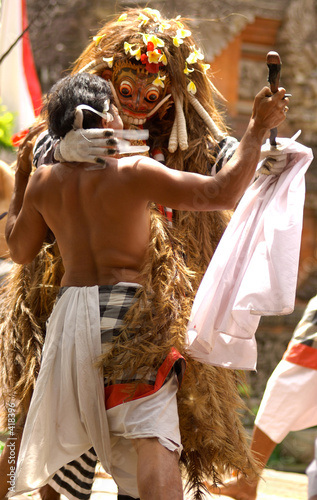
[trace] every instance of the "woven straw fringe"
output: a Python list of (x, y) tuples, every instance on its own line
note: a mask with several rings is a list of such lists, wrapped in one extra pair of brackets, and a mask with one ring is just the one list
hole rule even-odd
[(15, 400), (17, 413), (22, 416), (26, 415), (40, 366), (42, 349), (45, 336), (45, 324), (52, 310), (58, 292), (63, 271), (63, 267), (57, 246), (53, 244), (47, 244), (42, 250), (35, 260), (29, 265), (22, 266), (15, 265), (0, 289), (0, 356), (1, 360), (0, 377), (1, 397), (5, 412), (1, 415), (3, 423), (1, 428), (5, 428), (7, 421), (6, 408), (11, 401)]
[[(178, 395), (178, 403), (183, 450), (181, 461), (184, 474), (197, 499), (201, 497), (205, 478), (219, 484), (223, 473), (235, 469), (249, 476), (257, 470), (249, 450), (245, 433), (238, 414), (243, 405), (238, 393), (237, 376), (232, 371), (199, 363), (186, 354), (184, 338), (191, 307), (200, 274), (187, 267), (184, 261), (185, 243), (153, 208), (152, 217), (152, 235), (149, 260), (144, 268), (144, 287), (140, 290), (138, 299), (127, 315), (124, 329), (109, 354), (98, 362), (104, 367), (105, 375), (114, 379), (125, 370), (132, 374), (146, 366), (152, 369), (160, 365), (172, 346), (176, 347), (186, 359), (187, 366), (182, 386)], [(39, 368), (45, 332), (45, 323), (52, 310), (63, 271), (57, 248), (53, 245), (45, 247), (31, 266), (16, 266), (4, 286), (1, 294), (0, 309), (1, 321), (0, 352), (2, 360), (0, 378), (3, 402), (6, 407), (14, 395), (21, 415), (26, 413)], [(137, 330), (138, 336), (132, 335)]]

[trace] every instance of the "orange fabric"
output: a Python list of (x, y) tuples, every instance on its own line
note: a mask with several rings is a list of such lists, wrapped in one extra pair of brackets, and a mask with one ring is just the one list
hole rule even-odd
[(289, 346), (283, 356), (283, 359), (293, 363), (304, 367), (313, 369), (317, 370), (317, 349), (300, 343), (290, 342)]
[(152, 394), (158, 391), (162, 386), (166, 378), (174, 365), (179, 359), (185, 360), (181, 354), (173, 347), (170, 352), (160, 367), (158, 371), (154, 385), (150, 384), (133, 382), (121, 384), (116, 384), (105, 387), (104, 391), (105, 393), (105, 401), (106, 409), (109, 409), (123, 403), (141, 398)]

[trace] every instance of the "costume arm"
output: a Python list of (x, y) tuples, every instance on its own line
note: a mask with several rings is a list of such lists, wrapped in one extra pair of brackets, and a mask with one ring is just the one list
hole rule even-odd
[(214, 164), (210, 164), (210, 173), (212, 176), (219, 172), (224, 165), (229, 161), (235, 152), (239, 144), (238, 140), (231, 136), (227, 136), (219, 142), (216, 147), (216, 152), (215, 150), (216, 158)]
[(52, 164), (55, 162), (54, 153), (58, 141), (52, 138), (46, 129), (38, 138), (34, 146), (33, 155), (33, 165), (37, 168), (43, 164)]
[[(33, 146), (31, 140), (26, 140), (19, 148), (15, 178), (14, 190), (9, 208), (5, 233), (6, 240), (9, 248), (12, 260), (19, 264), (23, 264), (31, 262), (39, 252), (48, 230), (46, 223), (40, 214), (35, 208), (32, 202), (32, 189), (27, 190), (31, 168), (30, 156)], [(36, 184), (33, 180), (31, 179), (30, 184)]]
[(66, 134), (64, 138), (60, 140), (52, 138), (47, 130), (38, 139), (35, 145), (33, 162), (36, 167), (46, 164), (50, 164), (58, 162), (75, 162), (104, 163), (104, 157), (117, 152), (116, 146), (117, 142), (113, 138), (113, 131), (110, 129), (91, 129), (89, 130), (80, 129), (76, 130), (72, 130)]
[(14, 190), (9, 209), (5, 233), (6, 239), (12, 260), (19, 264), (26, 264), (31, 262), (36, 256), (40, 250), (47, 234), (48, 228), (42, 216), (36, 209), (33, 202), (34, 190), (34, 184), (33, 175), (30, 181), (28, 177), (18, 169), (15, 176), (15, 183)]
[(61, 162), (82, 162), (95, 163), (103, 165), (106, 164), (106, 157), (116, 154), (135, 153), (148, 151), (149, 147), (145, 145), (131, 145), (129, 140), (137, 140), (142, 141), (148, 138), (148, 130), (119, 130), (96, 128), (98, 129), (82, 129), (72, 130), (66, 134), (64, 138), (60, 140), (53, 139), (47, 131), (39, 137), (39, 141), (35, 144), (33, 164), (37, 167), (43, 164), (51, 164), (57, 161)]

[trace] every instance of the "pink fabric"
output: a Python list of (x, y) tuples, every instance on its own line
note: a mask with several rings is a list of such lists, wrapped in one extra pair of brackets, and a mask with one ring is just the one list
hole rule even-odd
[(291, 313), (294, 308), (305, 194), (305, 184), (304, 175), (313, 158), (312, 151), (299, 143), (284, 139), (278, 139), (289, 155), (287, 165), (280, 175), (261, 175), (247, 190), (240, 202), (219, 244), (198, 290), (193, 306), (187, 334), (188, 350), (191, 355), (200, 361), (235, 369), (255, 369), (257, 357), (255, 334), (261, 315), (281, 315)]

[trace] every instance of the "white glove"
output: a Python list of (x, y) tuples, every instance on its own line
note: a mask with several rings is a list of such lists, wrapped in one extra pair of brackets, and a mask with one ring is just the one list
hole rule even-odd
[(117, 154), (144, 152), (149, 150), (149, 146), (141, 145), (131, 146), (130, 142), (119, 138), (135, 139), (142, 140), (148, 138), (148, 130), (118, 130), (98, 128), (96, 129), (79, 129), (69, 131), (57, 146), (54, 155), (56, 160), (62, 162), (83, 162), (96, 163), (104, 165), (106, 162), (106, 157)]
[(63, 139), (61, 139), (54, 152), (54, 156), (57, 161), (64, 162), (80, 162), (99, 163), (104, 164), (106, 156), (112, 155), (118, 153), (118, 146), (117, 141), (113, 136), (114, 131), (111, 129), (105, 129), (100, 128), (96, 129), (82, 129), (72, 130), (67, 133)]
[(287, 153), (284, 152), (284, 149), (292, 143), (296, 141), (297, 137), (300, 135), (301, 131), (299, 131), (284, 145), (278, 145), (275, 147), (270, 145), (269, 138), (266, 142), (261, 148), (260, 159), (260, 163), (257, 172), (261, 174), (270, 175), (280, 175), (286, 166), (287, 162)]
[(279, 175), (284, 169), (286, 165), (287, 161), (287, 154), (280, 150), (276, 147), (271, 148), (269, 141), (267, 141), (261, 148), (261, 152), (260, 157), (261, 165), (258, 172), (267, 175)]

